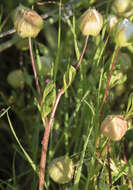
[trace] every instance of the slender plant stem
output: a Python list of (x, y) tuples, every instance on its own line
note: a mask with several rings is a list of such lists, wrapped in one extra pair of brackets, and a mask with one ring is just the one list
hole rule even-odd
[(108, 139), (107, 146), (107, 153), (108, 167), (109, 181), (109, 185), (111, 189), (112, 186), (112, 178), (110, 164), (110, 139)]
[(100, 124), (102, 120), (102, 118), (103, 110), (107, 95), (108, 89), (109, 91), (109, 86), (111, 78), (113, 72), (114, 66), (116, 62), (117, 57), (120, 47), (117, 47), (117, 49), (112, 63), (110, 71), (106, 85), (106, 86), (103, 98), (100, 110), (99, 121)]
[(85, 40), (84, 46), (82, 52), (82, 53), (76, 66), (76, 70), (78, 70), (79, 67), (83, 58), (84, 54), (86, 50), (87, 45), (89, 36), (87, 36)]
[(102, 102), (100, 109), (99, 118), (99, 124), (98, 135), (96, 143), (97, 148), (100, 143), (100, 124), (101, 126), (103, 112), (104, 106), (106, 99), (109, 88), (109, 86), (111, 78), (113, 72), (114, 66), (116, 62), (117, 57), (120, 47), (117, 47), (115, 55), (113, 59), (109, 74), (107, 81), (105, 90)]
[(48, 146), (49, 137), (50, 133), (50, 128), (51, 130), (52, 123), (55, 113), (56, 110), (60, 99), (62, 95), (64, 92), (64, 88), (63, 88), (61, 89), (60, 89), (57, 96), (56, 101), (54, 105), (53, 109), (51, 113), (49, 121), (45, 128), (45, 130), (42, 142), (42, 150), (41, 154), (40, 169), (40, 177), (39, 186), (39, 190), (43, 190), (44, 184), (45, 174), (46, 158)]
[[(51, 130), (53, 120), (55, 115), (56, 110), (61, 97), (63, 95), (64, 91), (64, 85), (58, 92), (55, 103), (51, 112), (49, 121), (48, 122), (46, 125), (43, 138), (42, 143), (42, 148), (40, 164), (40, 175), (39, 186), (39, 190), (43, 190), (44, 188), (45, 172), (46, 164), (46, 160), (48, 145), (50, 133), (50, 128)], [(76, 66), (76, 70), (78, 70), (79, 67), (83, 58), (87, 45), (88, 39), (88, 35), (85, 40), (84, 46), (80, 57), (78, 62)]]
[(38, 95), (40, 106), (41, 104), (41, 95), (39, 83), (38, 79), (37, 74), (36, 68), (34, 60), (32, 46), (32, 41), (30, 37), (29, 40), (29, 48), (31, 61), (34, 75), (35, 83), (36, 83), (36, 87)]

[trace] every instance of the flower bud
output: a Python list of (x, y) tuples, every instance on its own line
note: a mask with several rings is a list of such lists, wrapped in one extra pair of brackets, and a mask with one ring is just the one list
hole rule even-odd
[(74, 172), (74, 168), (72, 160), (67, 156), (62, 156), (60, 157), (59, 157), (55, 159), (50, 163), (49, 170), (49, 174), (50, 176), (56, 183), (63, 184), (70, 182), (73, 177)]
[(112, 10), (113, 9), (116, 13), (120, 14), (118, 13), (123, 13), (124, 12), (129, 8), (131, 1), (132, 0), (115, 0), (113, 4)]
[(108, 31), (112, 31), (116, 24), (117, 24), (118, 20), (116, 16), (114, 15), (109, 15), (108, 19), (107, 26)]
[(123, 47), (131, 44), (132, 42), (133, 44), (133, 23), (129, 22), (128, 19), (124, 19), (121, 23), (120, 21), (120, 25), (119, 23), (116, 29), (115, 40), (118, 46)]
[(43, 24), (43, 21), (41, 17), (33, 10), (31, 10), (21, 5), (19, 6), (14, 10), (13, 15), (13, 22), (17, 32), (20, 37), (23, 38), (31, 37), (35, 38), (37, 36), (41, 29)]
[(111, 139), (115, 141), (117, 141), (121, 140), (121, 139), (125, 134), (128, 128), (128, 124), (126, 120), (125, 121), (123, 115), (110, 115), (106, 117), (102, 123), (100, 129), (103, 134), (104, 135)]
[(101, 14), (97, 11), (94, 9), (88, 9), (79, 19), (79, 27), (83, 35), (87, 36), (88, 35), (97, 36), (100, 32), (103, 25), (103, 18)]
[(14, 88), (18, 88), (23, 86), (24, 84), (24, 75), (22, 71), (20, 70), (15, 70), (11, 72), (10, 72), (7, 78), (8, 83)]

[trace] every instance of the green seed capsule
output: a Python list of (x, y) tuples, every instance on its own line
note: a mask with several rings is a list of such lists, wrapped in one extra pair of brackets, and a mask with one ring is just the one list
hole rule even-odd
[(79, 19), (79, 27), (83, 35), (87, 36), (88, 35), (97, 36), (100, 32), (103, 25), (103, 18), (101, 14), (97, 11), (94, 9), (90, 9), (86, 11)]
[(127, 12), (127, 10), (129, 7), (131, 3), (131, 0), (115, 0), (113, 4), (112, 10), (113, 9), (116, 13), (120, 14), (118, 13), (124, 13), (126, 10)]
[(72, 180), (74, 172), (74, 168), (72, 160), (67, 156), (62, 156), (60, 157), (59, 157), (55, 159), (50, 163), (49, 170), (49, 174), (50, 176), (53, 180), (54, 181), (57, 183), (62, 184), (68, 183)]
[(8, 83), (14, 88), (19, 88), (23, 86), (24, 84), (24, 75), (22, 71), (20, 70), (15, 70), (11, 72), (10, 72), (7, 78)]
[(13, 22), (15, 27), (18, 34), (21, 38), (26, 38), (30, 37), (35, 38), (37, 36), (41, 29), (43, 24), (43, 21), (41, 17), (33, 10), (31, 10), (21, 5), (15, 9), (13, 13)]
[(133, 23), (129, 22), (128, 19), (125, 19), (121, 21), (118, 25), (116, 29), (116, 32), (114, 38), (115, 38), (115, 42), (116, 42), (118, 46), (123, 47), (127, 46), (133, 43)]

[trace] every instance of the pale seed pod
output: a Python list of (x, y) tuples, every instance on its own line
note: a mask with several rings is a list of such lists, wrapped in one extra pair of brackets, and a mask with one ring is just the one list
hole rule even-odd
[(79, 27), (83, 35), (88, 36), (88, 35), (97, 36), (100, 32), (103, 25), (103, 16), (95, 9), (88, 9), (79, 19)]
[(107, 25), (107, 29), (108, 31), (112, 31), (114, 27), (115, 27), (118, 22), (118, 20), (116, 16), (114, 15), (109, 15)]
[(131, 1), (132, 0), (115, 0), (113, 4), (112, 8), (115, 12), (119, 14), (120, 13), (124, 13), (126, 11), (128, 11), (126, 10), (130, 7)]
[(133, 23), (129, 22), (128, 19), (125, 19), (121, 21), (118, 25), (116, 29), (116, 32), (114, 38), (115, 36), (115, 42), (116, 42), (118, 46), (123, 47), (127, 46), (133, 43)]
[(33, 10), (31, 10), (21, 5), (20, 5), (14, 10), (13, 15), (13, 17), (12, 17), (14, 25), (18, 34), (21, 38), (26, 38), (30, 37), (35, 38), (37, 36), (41, 29), (43, 24), (43, 19)]
[(74, 172), (74, 166), (72, 160), (67, 156), (62, 156), (60, 157), (59, 157), (55, 159), (50, 163), (49, 168), (49, 174), (50, 176), (56, 183), (63, 184), (70, 182), (72, 180)]
[(8, 77), (7, 78), (8, 83), (14, 88), (21, 88), (24, 84), (25, 80), (24, 79), (24, 74), (20, 69), (16, 69), (18, 70), (15, 70), (9, 73)]
[(118, 141), (121, 140), (121, 139), (125, 134), (128, 128), (128, 124), (126, 120), (125, 121), (123, 115), (110, 115), (106, 117), (102, 123), (100, 129), (102, 134), (106, 136), (112, 140), (114, 141)]

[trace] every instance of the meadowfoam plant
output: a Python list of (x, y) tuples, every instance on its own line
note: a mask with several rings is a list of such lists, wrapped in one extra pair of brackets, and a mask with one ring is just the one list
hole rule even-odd
[(19, 5), (18, 0), (12, 2), (1, 0), (0, 11), (0, 78), (1, 76), (0, 85), (0, 148), (1, 152), (0, 161), (0, 189), (5, 190), (13, 189), (52, 190), (81, 190), (133, 190), (133, 129), (132, 125), (133, 109), (133, 80), (132, 76), (133, 70), (132, 66), (133, 50), (132, 42), (133, 38), (132, 7), (132, 0), (100, 1), (95, 0), (87, 1), (72, 1), (46, 2), (25, 0), (23, 5)]

